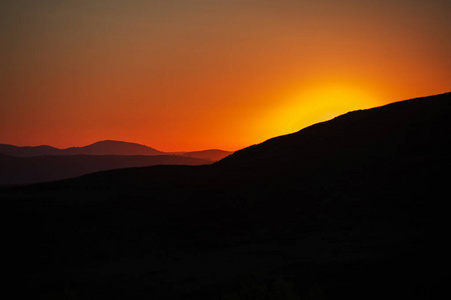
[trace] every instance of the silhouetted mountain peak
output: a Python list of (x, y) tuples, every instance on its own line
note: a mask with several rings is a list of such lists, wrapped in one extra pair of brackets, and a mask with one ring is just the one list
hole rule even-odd
[(141, 146), (149, 148), (152, 148), (141, 144), (130, 142), (121, 141), (115, 140), (111, 140), (107, 139), (107, 140), (98, 141), (87, 146), (100, 145), (109, 145), (107, 146), (116, 145), (128, 145)]
[(164, 153), (153, 148), (140, 144), (120, 141), (110, 140), (102, 140), (94, 143), (83, 147), (77, 148), (69, 148), (63, 150), (69, 154), (73, 154), (69, 152), (74, 151), (74, 150), (80, 152), (76, 154), (106, 155), (160, 155)]

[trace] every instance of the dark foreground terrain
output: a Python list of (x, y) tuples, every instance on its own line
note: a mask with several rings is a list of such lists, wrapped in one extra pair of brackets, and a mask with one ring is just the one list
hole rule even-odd
[(289, 135), (275, 138), (239, 151), (215, 164), (203, 166), (163, 166), (123, 169), (97, 173), (69, 180), (0, 190), (4, 255), (5, 291), (10, 288), (16, 297), (25, 296), (40, 299), (443, 299), (448, 284), (446, 260), (447, 256), (449, 183), (451, 131), (451, 93), (404, 101), (377, 108), (349, 113)]

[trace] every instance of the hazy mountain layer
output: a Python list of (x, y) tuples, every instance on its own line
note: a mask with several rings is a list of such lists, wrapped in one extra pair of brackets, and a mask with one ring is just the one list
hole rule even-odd
[(60, 149), (46, 145), (40, 146), (25, 146), (23, 147), (5, 144), (0, 144), (0, 154), (23, 157), (29, 157), (49, 155), (144, 155), (148, 156), (159, 155), (177, 155), (209, 160), (210, 161), (217, 161), (233, 153), (233, 152), (215, 149), (190, 152), (163, 152), (147, 146), (139, 144), (119, 141), (105, 140), (106, 141), (101, 141), (82, 147), (72, 147), (64, 149)]
[(119, 141), (105, 140), (106, 141), (101, 141), (82, 147), (72, 147), (64, 149), (60, 149), (49, 146), (31, 146), (21, 147), (4, 144), (0, 144), (0, 153), (8, 155), (26, 157), (49, 155), (163, 155), (165, 153), (144, 145)]
[(49, 146), (21, 147), (4, 144), (0, 144), (0, 185), (33, 183), (51, 181), (75, 177), (99, 171), (131, 167), (141, 167), (157, 165), (196, 165), (209, 164), (230, 155), (232, 152), (214, 149), (201, 151), (189, 152), (165, 153), (140, 144), (108, 140), (99, 142), (83, 147), (73, 147), (65, 149), (59, 149)]

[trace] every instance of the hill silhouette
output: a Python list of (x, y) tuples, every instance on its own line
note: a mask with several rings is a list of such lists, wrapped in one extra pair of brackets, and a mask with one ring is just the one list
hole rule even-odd
[(133, 155), (50, 155), (30, 157), (19, 157), (0, 154), (0, 184), (5, 185), (33, 183), (59, 180), (69, 178), (76, 177), (94, 172), (122, 168), (138, 167), (158, 165), (194, 165), (211, 164), (211, 161), (188, 157), (171, 155), (155, 155), (151, 156)]
[[(393, 156), (402, 152), (407, 155), (413, 151), (418, 151), (417, 147), (442, 150), (445, 136), (441, 136), (448, 128), (446, 121), (449, 93), (433, 97), (413, 99), (394, 103), (381, 107), (365, 110), (354, 111), (337, 117), (331, 120), (313, 125), (295, 133), (271, 139), (261, 144), (249, 147), (235, 153), (221, 163), (226, 164), (272, 164), (284, 164), (283, 169), (293, 161), (315, 161), (319, 158), (323, 159), (332, 155), (344, 155), (365, 160), (371, 159), (376, 156), (383, 157), (389, 155)], [(371, 154), (369, 157), (364, 154)]]
[(95, 299), (100, 297), (136, 299), (148, 298), (169, 299), (250, 299), (260, 292), (278, 289), (297, 298), (325, 299), (441, 299), (447, 286), (445, 261), (447, 257), (447, 214), (450, 141), (451, 93), (403, 101), (376, 108), (352, 112), (288, 135), (277, 137), (239, 151), (212, 165), (196, 166), (160, 166), (124, 169), (94, 173), (73, 179), (0, 190), (3, 216), (11, 229), (3, 234), (10, 265), (6, 269), (22, 292), (32, 295), (63, 295), (70, 291), (85, 299)]

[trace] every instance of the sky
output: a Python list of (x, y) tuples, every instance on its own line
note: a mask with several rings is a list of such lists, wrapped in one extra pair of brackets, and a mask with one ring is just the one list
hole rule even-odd
[(396, 101), (451, 91), (451, 1), (445, 0), (318, 0), (314, 1), (290, 0), (227, 0), (133, 0), (1, 0), (0, 5), (0, 143), (19, 145), (51, 145), (57, 147), (84, 146), (100, 140), (112, 139), (144, 144), (162, 151), (190, 151), (215, 148), (234, 151), (276, 136), (297, 131), (307, 126), (353, 110), (379, 106)]

